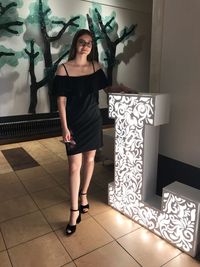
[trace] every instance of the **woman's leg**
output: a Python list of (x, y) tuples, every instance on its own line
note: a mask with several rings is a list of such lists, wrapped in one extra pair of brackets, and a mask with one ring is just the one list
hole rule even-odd
[[(80, 185), (80, 173), (82, 162), (82, 154), (80, 153), (81, 154), (71, 155), (73, 156), (68, 156), (69, 168), (69, 184), (71, 205), (71, 209), (76, 210), (78, 210), (78, 196)], [(70, 218), (69, 223), (70, 225), (74, 225), (76, 224), (76, 220), (79, 214), (78, 212), (70, 212)]]
[(90, 183), (93, 174), (94, 166), (94, 161), (96, 150), (90, 150), (92, 151), (84, 152), (83, 155), (83, 166), (82, 175), (83, 175), (82, 179), (81, 188), (81, 192), (82, 194), (80, 195), (81, 199), (81, 205), (86, 205), (88, 204), (87, 197), (86, 193), (87, 193)]

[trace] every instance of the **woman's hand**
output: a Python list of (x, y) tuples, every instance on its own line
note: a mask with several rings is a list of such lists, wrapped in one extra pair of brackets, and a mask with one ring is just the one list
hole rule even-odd
[(134, 90), (123, 85), (119, 85), (117, 86), (112, 86), (107, 88), (107, 92), (112, 93), (129, 93), (136, 94), (139, 92), (135, 90)]
[(131, 93), (131, 89), (123, 85), (120, 85), (119, 87), (119, 91), (123, 93)]
[(65, 143), (70, 141), (71, 139), (71, 134), (68, 128), (64, 129), (62, 131), (63, 142), (65, 142)]

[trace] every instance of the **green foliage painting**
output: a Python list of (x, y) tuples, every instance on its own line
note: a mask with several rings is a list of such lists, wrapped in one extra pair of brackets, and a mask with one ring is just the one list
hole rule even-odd
[[(89, 24), (89, 28), (93, 33), (96, 37), (95, 36), (95, 40), (102, 40), (103, 43), (104, 41), (105, 59), (104, 59), (107, 63), (107, 75), (109, 82), (109, 84), (112, 84), (113, 79), (112, 75), (114, 66), (116, 65), (116, 59), (115, 61), (116, 53), (116, 49), (118, 44), (122, 42), (123, 42), (129, 38), (131, 34), (135, 34), (135, 30), (138, 24), (134, 24), (129, 27), (124, 27), (124, 29), (119, 34), (115, 31), (118, 27), (118, 25), (116, 21), (116, 13), (114, 12), (109, 16), (108, 17), (104, 17), (101, 10), (101, 6), (98, 4), (93, 4), (93, 8), (89, 10), (91, 14), (87, 14), (88, 24)], [(116, 37), (112, 38), (111, 39), (111, 35)]]
[[(91, 4), (87, 14), (76, 14), (68, 18), (57, 17), (57, 13), (53, 15), (48, 0), (31, 0), (29, 6), (29, 13), (23, 21), (18, 14), (18, 8), (21, 8), (23, 4), (22, 0), (0, 0), (0, 37), (5, 36), (8, 38), (14, 35), (20, 35), (19, 38), (23, 35), (23, 40), (25, 44), (21, 51), (15, 51), (0, 44), (0, 69), (3, 65), (8, 64), (12, 66), (16, 66), (20, 57), (28, 60), (29, 64), (30, 88), (26, 88), (30, 91), (30, 101), (28, 113), (32, 114), (36, 113), (38, 98), (38, 90), (43, 87), (47, 87), (49, 100), (50, 112), (57, 112), (57, 107), (56, 100), (53, 94), (53, 80), (57, 67), (63, 59), (67, 57), (72, 37), (77, 30), (83, 28), (89, 28), (93, 36), (94, 42), (95, 60), (99, 61), (98, 45), (101, 44), (103, 48), (103, 52), (101, 52), (101, 56), (106, 64), (109, 83), (112, 84), (113, 80), (113, 69), (117, 63), (116, 58), (116, 49), (118, 45), (128, 39), (130, 36), (135, 34), (136, 24), (128, 27), (124, 27), (122, 31), (118, 33), (119, 26), (117, 22), (117, 16), (113, 10), (109, 16), (104, 16), (101, 4)], [(37, 65), (41, 61), (44, 65), (44, 69), (42, 79), (38, 80), (37, 73)], [(64, 36), (67, 41), (64, 41)], [(55, 54), (55, 47), (57, 52)]]
[[(22, 32), (23, 28), (22, 26), (23, 24), (22, 20), (18, 16), (17, 8), (21, 7), (22, 5), (22, 1), (20, 0), (10, 1), (12, 0), (1, 0), (0, 3), (0, 36), (12, 37), (14, 35), (18, 35)], [(17, 53), (13, 50), (2, 45), (0, 45), (0, 69), (3, 65), (7, 64), (12, 66), (16, 66), (18, 63), (18, 58), (21, 57), (21, 54)]]
[[(30, 9), (30, 13), (26, 20), (26, 26), (31, 25), (31, 27), (37, 27), (38, 31), (39, 41), (37, 40), (38, 44), (41, 48), (43, 56), (45, 68), (44, 74), (44, 78), (38, 82), (36, 78), (35, 71), (35, 61), (41, 52), (35, 52), (35, 40), (33, 40), (31, 35), (26, 34), (26, 42), (30, 44), (30, 49), (26, 48), (25, 51), (29, 58), (30, 65), (29, 70), (31, 78), (31, 84), (30, 88), (31, 92), (31, 99), (29, 109), (29, 113), (36, 113), (37, 97), (37, 90), (47, 84), (50, 106), (50, 112), (55, 112), (57, 109), (56, 100), (53, 94), (53, 79), (57, 66), (64, 57), (68, 54), (68, 50), (64, 51), (62, 55), (58, 57), (56, 61), (53, 62), (51, 49), (52, 47), (52, 43), (58, 41), (62, 36), (68, 28), (69, 34), (79, 27), (77, 20), (81, 18), (81, 16), (77, 16), (70, 18), (66, 23), (66, 19), (62, 18), (55, 17), (51, 17), (51, 10), (49, 7), (47, 0), (39, 0), (31, 4)], [(54, 28), (58, 30), (54, 36), (50, 34)]]

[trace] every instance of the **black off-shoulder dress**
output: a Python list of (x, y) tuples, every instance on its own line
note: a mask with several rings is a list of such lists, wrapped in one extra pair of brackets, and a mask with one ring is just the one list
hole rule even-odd
[(68, 127), (71, 132), (76, 144), (75, 146), (70, 146), (66, 144), (67, 154), (70, 155), (74, 155), (80, 153), (98, 149), (102, 146), (102, 120), (100, 111), (98, 105), (99, 95), (98, 91), (108, 86), (108, 81), (102, 69), (100, 69), (89, 75), (79, 76), (69, 76), (66, 70), (66, 76), (62, 76), (56, 75), (54, 81), (54, 91), (57, 97), (59, 96), (63, 96), (67, 97), (66, 113), (67, 117), (67, 121)]

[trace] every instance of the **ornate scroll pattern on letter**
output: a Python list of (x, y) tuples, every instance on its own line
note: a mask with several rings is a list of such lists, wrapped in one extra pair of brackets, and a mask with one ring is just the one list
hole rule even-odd
[(183, 250), (192, 256), (196, 253), (194, 248), (196, 229), (199, 219), (199, 215), (197, 216), (198, 205), (172, 193), (164, 192), (162, 203), (162, 211), (153, 207), (144, 202), (142, 193), (144, 162), (144, 149), (145, 125), (154, 125), (155, 105), (155, 96), (150, 95), (148, 96), (111, 94), (109, 97), (109, 116), (115, 119), (115, 178), (114, 182), (109, 184), (109, 204), (113, 207), (170, 242), (174, 245)]
[(196, 214), (197, 209), (196, 204), (175, 195), (171, 194), (167, 192), (163, 196), (163, 207), (162, 212), (164, 213), (159, 215), (159, 229), (163, 238), (174, 242), (178, 248), (183, 248), (184, 251), (189, 252), (192, 248), (192, 244), (194, 240), (194, 234)]

